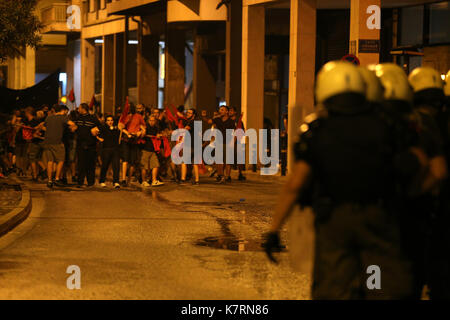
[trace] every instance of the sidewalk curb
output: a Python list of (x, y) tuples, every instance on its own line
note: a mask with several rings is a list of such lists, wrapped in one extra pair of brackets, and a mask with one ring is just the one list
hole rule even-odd
[(10, 231), (26, 219), (31, 211), (32, 206), (32, 202), (31, 195), (29, 190), (26, 186), (15, 179), (12, 179), (20, 185), (22, 196), (21, 200), (18, 206), (5, 215), (0, 217), (0, 236), (2, 236)]

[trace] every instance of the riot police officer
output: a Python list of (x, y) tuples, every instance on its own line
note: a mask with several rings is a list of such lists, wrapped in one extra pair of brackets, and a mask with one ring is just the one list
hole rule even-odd
[[(423, 204), (423, 185), (424, 175), (405, 174), (405, 179), (397, 179), (399, 186), (396, 190), (396, 204), (395, 209), (399, 216), (402, 238), (402, 245), (408, 257), (412, 262), (413, 282), (413, 298), (420, 299), (424, 285), (428, 282), (427, 256), (429, 245), (430, 222), (429, 217), (418, 204)], [(384, 100), (382, 106), (382, 118), (395, 130), (396, 144), (401, 147), (413, 147), (420, 151), (424, 168), (428, 160), (428, 156), (433, 157), (432, 152), (426, 152), (428, 146), (424, 142), (420, 119), (413, 113), (413, 92), (410, 86), (406, 75), (402, 68), (392, 63), (384, 63), (376, 66), (375, 70), (384, 88)], [(420, 166), (412, 171), (426, 173)], [(408, 168), (407, 161), (402, 161), (402, 168)], [(437, 181), (432, 179), (433, 184)]]
[(410, 83), (414, 91), (414, 108), (422, 124), (422, 135), (427, 146), (430, 159), (430, 171), (434, 172), (438, 183), (423, 196), (417, 207), (425, 213), (430, 222), (430, 233), (429, 237), (430, 245), (428, 249), (428, 258), (430, 297), (434, 299), (450, 299), (450, 213), (449, 200), (450, 194), (449, 179), (445, 179), (450, 155), (449, 116), (445, 101), (444, 86), (439, 73), (434, 69), (427, 67), (419, 67), (412, 71), (409, 77)]
[(367, 103), (371, 104), (373, 108), (380, 108), (383, 101), (383, 92), (384, 90), (380, 81), (377, 77), (374, 70), (376, 66), (375, 65), (371, 65), (367, 67), (363, 66), (359, 66), (358, 69), (359, 72), (363, 78), (366, 85), (366, 97)]
[[(295, 147), (296, 161), (287, 183), (282, 191), (264, 247), (270, 259), (274, 259), (273, 252), (280, 249), (279, 230), (295, 203), (308, 189), (312, 190), (311, 199), (315, 215), (316, 246), (312, 292), (313, 299), (358, 299), (369, 298), (396, 299), (409, 297), (411, 292), (411, 279), (410, 264), (401, 253), (399, 229), (395, 215), (388, 210), (395, 186), (393, 179), (396, 152), (390, 129), (365, 100), (366, 85), (356, 66), (342, 61), (328, 62), (318, 74), (315, 88), (316, 102), (327, 110), (327, 116), (309, 115), (306, 123), (300, 126), (301, 132), (299, 140)], [(380, 268), (382, 282), (379, 290), (367, 285), (369, 267)]]

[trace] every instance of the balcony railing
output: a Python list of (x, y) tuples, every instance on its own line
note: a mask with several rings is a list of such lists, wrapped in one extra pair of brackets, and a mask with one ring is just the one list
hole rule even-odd
[(43, 33), (58, 32), (68, 32), (69, 30), (67, 23), (67, 17), (68, 19), (67, 11), (67, 7), (71, 4), (67, 3), (54, 3), (46, 8), (41, 9), (41, 22), (43, 23), (44, 27), (42, 31)]

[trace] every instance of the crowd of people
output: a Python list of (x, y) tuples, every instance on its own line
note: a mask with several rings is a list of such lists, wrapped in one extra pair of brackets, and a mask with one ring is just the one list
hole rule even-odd
[[(207, 168), (203, 163), (197, 164), (182, 163), (177, 165), (172, 162), (171, 152), (177, 141), (171, 141), (171, 135), (174, 130), (183, 128), (190, 132), (193, 140), (194, 120), (202, 121), (203, 132), (211, 127), (221, 131), (224, 137), (227, 129), (242, 128), (242, 122), (234, 107), (222, 106), (209, 118), (205, 110), (199, 116), (195, 109), (185, 110), (184, 106), (163, 109), (147, 108), (142, 104), (135, 105), (127, 101), (124, 109), (118, 108), (115, 115), (95, 112), (95, 107), (83, 103), (71, 111), (66, 105), (43, 106), (39, 108), (28, 107), (16, 110), (0, 119), (0, 175), (5, 176), (13, 172), (20, 176), (29, 175), (34, 182), (46, 181), (48, 188), (67, 186), (71, 184), (81, 188), (86, 185), (93, 186), (96, 181), (96, 168), (99, 167), (98, 182), (101, 187), (107, 187), (108, 173), (112, 171), (112, 184), (114, 188), (126, 187), (132, 181), (138, 181), (143, 187), (160, 186), (164, 184), (163, 180), (169, 180), (181, 184), (191, 181), (194, 186), (200, 184), (199, 175), (208, 173), (211, 178), (216, 175), (217, 183), (230, 183), (232, 164), (213, 164)], [(236, 165), (239, 181), (245, 180), (244, 165)]]

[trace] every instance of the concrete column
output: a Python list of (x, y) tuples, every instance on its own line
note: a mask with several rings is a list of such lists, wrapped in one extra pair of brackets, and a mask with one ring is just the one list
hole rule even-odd
[(138, 92), (138, 101), (148, 106), (154, 107), (158, 107), (158, 81), (159, 73), (158, 75), (159, 61), (159, 36), (155, 35), (146, 35), (141, 38), (139, 45), (137, 59), (138, 59), (137, 64), (138, 76), (137, 80)]
[(264, 68), (265, 46), (265, 8), (262, 6), (251, 6), (244, 5), (242, 10), (242, 65), (241, 110), (244, 114), (242, 119), (246, 129), (252, 128), (258, 130), (263, 128), (264, 100)]
[(216, 80), (214, 75), (214, 71), (217, 66), (217, 56), (205, 55), (202, 52), (204, 43), (207, 43), (207, 37), (199, 35), (195, 35), (193, 59), (193, 106), (199, 110), (206, 110), (210, 116), (213, 114), (216, 109), (217, 104), (216, 97)]
[(75, 104), (79, 104), (81, 100), (81, 75), (82, 71), (81, 64), (81, 39), (78, 39), (74, 41), (74, 52), (73, 50), (74, 58), (74, 83), (73, 88), (74, 86), (75, 100)]
[(36, 60), (35, 55), (35, 49), (28, 47), (26, 48), (25, 69), (26, 67), (25, 76), (25, 86), (23, 87), (29, 87), (34, 85), (35, 83)]
[(15, 59), (13, 58), (9, 58), (7, 61), (8, 68), (7, 83), (7, 87), (13, 89), (15, 89), (15, 80), (16, 76), (15, 73)]
[(20, 65), (19, 69), (20, 75), (20, 79), (19, 88), (22, 89), (26, 88), (26, 78), (27, 74), (26, 69), (26, 50), (24, 50), (24, 55), (20, 55), (19, 58), (19, 65)]
[[(124, 81), (123, 76), (123, 67), (122, 69), (123, 61), (123, 33), (118, 34), (114, 34), (114, 51), (113, 80), (113, 104), (114, 108), (123, 107), (124, 98), (122, 94), (123, 82)], [(113, 112), (115, 113), (116, 108)]]
[(184, 105), (185, 70), (185, 31), (168, 27), (166, 35), (165, 66), (165, 76), (164, 99), (165, 104), (173, 105), (176, 107), (179, 105)]
[[(66, 96), (68, 97), (72, 88), (74, 88), (74, 58), (75, 60), (74, 51), (74, 46), (75, 42), (73, 41), (68, 41), (67, 46), (66, 67), (67, 79)], [(67, 106), (72, 110), (75, 106), (75, 101), (73, 105), (67, 98)], [(75, 96), (76, 100), (80, 97)]]
[(101, 103), (102, 107), (102, 112), (112, 114), (114, 109), (113, 101), (114, 93), (114, 35), (103, 36), (102, 56), (103, 54), (102, 61), (103, 61), (102, 68), (102, 99)]
[(225, 70), (225, 98), (228, 105), (236, 107), (239, 110), (241, 106), (241, 73), (242, 51), (242, 0), (234, 0), (228, 6), (228, 16), (226, 24), (226, 63)]
[(288, 171), (292, 168), (294, 161), (293, 144), (299, 132), (298, 129), (302, 122), (305, 116), (314, 111), (314, 87), (315, 69), (316, 25), (316, 0), (291, 0), (290, 13), (290, 38), (289, 71), (288, 113)]
[(79, 105), (81, 96), (80, 85), (81, 70), (80, 43), (80, 39), (68, 41), (68, 48), (66, 61), (67, 83), (67, 96), (73, 88), (74, 91), (75, 99), (74, 103), (68, 102), (68, 106), (73, 109)]
[(20, 63), (21, 59), (19, 57), (15, 57), (14, 60), (14, 89), (21, 89), (21, 80)]
[(81, 64), (82, 68), (81, 83), (81, 100), (77, 103), (89, 103), (91, 99), (95, 92), (95, 45), (93, 40), (82, 39), (81, 44)]
[(376, 64), (379, 63), (380, 37), (381, 15), (381, 0), (351, 0), (350, 7), (350, 48), (349, 52), (356, 55), (359, 59), (362, 65)]

